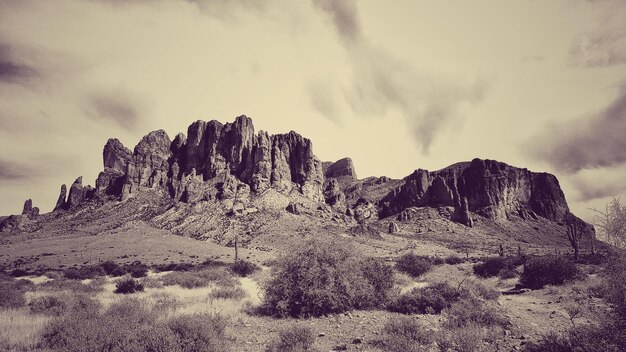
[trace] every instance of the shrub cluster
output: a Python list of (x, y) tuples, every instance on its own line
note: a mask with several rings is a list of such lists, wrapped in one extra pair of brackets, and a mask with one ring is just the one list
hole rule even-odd
[(405, 314), (439, 314), (442, 310), (451, 306), (454, 302), (458, 301), (461, 295), (461, 291), (453, 287), (446, 283), (437, 283), (421, 288), (415, 288), (408, 292), (401, 295), (388, 306), (389, 310)]
[(30, 281), (22, 280), (7, 280), (5, 281), (0, 281), (0, 308), (16, 308), (21, 307), (25, 305), (25, 299), (24, 294), (32, 284)]
[(334, 242), (324, 242), (320, 240), (309, 240), (278, 260), (274, 266), (271, 278), (264, 286), (264, 301), (261, 310), (268, 314), (281, 317), (305, 317), (344, 312), (351, 309), (373, 307), (379, 305), (387, 296), (390, 289), (393, 285), (393, 271), (380, 259), (362, 259), (355, 256), (353, 250)]
[(43, 296), (32, 299), (29, 303), (29, 308), (31, 313), (58, 316), (64, 313), (68, 309), (68, 305), (65, 299), (61, 297), (57, 296)]
[(485, 278), (498, 276), (504, 279), (511, 278), (517, 276), (515, 269), (518, 266), (524, 264), (526, 259), (523, 257), (489, 257), (478, 263), (473, 265), (473, 273), (482, 278)]
[(120, 281), (116, 283), (116, 288), (113, 293), (122, 294), (130, 294), (138, 292), (143, 292), (144, 290), (144, 286), (136, 280), (131, 278), (127, 279), (125, 279)]
[(446, 257), (444, 260), (446, 264), (453, 265), (461, 264), (461, 263), (465, 262), (465, 259), (455, 255), (453, 255)]
[(382, 350), (390, 352), (420, 352), (428, 350), (428, 346), (432, 345), (434, 341), (434, 332), (422, 326), (416, 318), (404, 316), (397, 316), (389, 319), (383, 329), (383, 336), (381, 340), (376, 343)]
[(69, 313), (53, 319), (44, 329), (42, 335), (42, 348), (63, 351), (163, 351), (182, 352), (203, 351), (214, 352), (227, 350), (225, 331), (226, 321), (221, 316), (209, 314), (182, 315), (167, 320), (161, 319), (145, 307), (141, 301), (133, 299), (126, 299), (113, 304), (105, 312), (96, 312), (88, 310), (74, 310)]
[(399, 257), (396, 263), (396, 269), (414, 277), (417, 277), (429, 271), (433, 265), (432, 258), (424, 256), (419, 256), (411, 252), (410, 252)]
[(310, 327), (297, 325), (281, 330), (279, 333), (278, 339), (272, 342), (267, 348), (266, 352), (299, 352), (314, 351), (313, 346), (315, 340), (315, 336), (312, 329)]
[(245, 277), (252, 274), (257, 271), (261, 268), (255, 264), (248, 261), (242, 260), (238, 260), (232, 264), (231, 269), (234, 273), (241, 277)]
[(535, 257), (528, 260), (524, 266), (524, 270), (520, 279), (520, 284), (527, 288), (536, 289), (540, 289), (547, 285), (561, 285), (568, 281), (574, 280), (582, 275), (574, 263), (566, 257), (560, 256), (545, 256), (541, 257)]
[(93, 279), (94, 278), (106, 275), (105, 270), (99, 265), (91, 265), (89, 266), (84, 266), (80, 268), (69, 268), (64, 271), (64, 277), (68, 279), (77, 280)]

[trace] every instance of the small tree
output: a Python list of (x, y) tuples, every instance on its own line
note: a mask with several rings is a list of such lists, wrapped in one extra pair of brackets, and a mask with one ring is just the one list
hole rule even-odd
[(614, 198), (605, 206), (605, 211), (601, 211), (596, 209), (592, 209), (596, 214), (594, 217), (594, 224), (600, 231), (607, 243), (617, 248), (626, 249), (626, 205), (621, 205), (620, 198)]

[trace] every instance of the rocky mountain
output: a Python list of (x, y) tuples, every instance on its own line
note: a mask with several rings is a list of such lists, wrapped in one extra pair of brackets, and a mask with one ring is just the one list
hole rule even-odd
[[(103, 149), (103, 171), (98, 175), (94, 188), (84, 185), (81, 176), (68, 188), (62, 185), (54, 213), (70, 212), (86, 203), (93, 205), (111, 202), (124, 202), (148, 190), (157, 191), (166, 196), (170, 205), (209, 203), (221, 204), (225, 214), (243, 215), (269, 204), (295, 214), (319, 211), (329, 214), (335, 221), (363, 226), (383, 218), (396, 218), (399, 222), (411, 219), (416, 209), (425, 207), (441, 209), (440, 214), (452, 221), (470, 227), (477, 221), (532, 221), (540, 218), (557, 223), (571, 218), (567, 202), (555, 176), (514, 167), (498, 161), (474, 159), (470, 162), (461, 162), (437, 171), (418, 170), (401, 180), (372, 177), (358, 180), (352, 159), (344, 158), (334, 162), (322, 162), (314, 155), (311, 141), (294, 132), (272, 135), (263, 131), (255, 132), (251, 118), (239, 115), (232, 123), (223, 124), (217, 121), (196, 121), (189, 126), (186, 134), (177, 134), (172, 141), (164, 130), (151, 131), (131, 150), (114, 138), (108, 140)], [(20, 229), (21, 220), (6, 218), (0, 229)], [(37, 218), (38, 212), (28, 200), (23, 212), (28, 219)], [(389, 232), (397, 232), (397, 226), (389, 223)]]

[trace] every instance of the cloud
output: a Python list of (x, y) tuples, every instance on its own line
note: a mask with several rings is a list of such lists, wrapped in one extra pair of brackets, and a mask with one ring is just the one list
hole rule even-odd
[(28, 165), (10, 160), (6, 159), (0, 159), (0, 182), (7, 181), (11, 181), (27, 179), (34, 177), (38, 172)]
[(576, 189), (574, 200), (586, 202), (592, 200), (615, 196), (620, 194), (626, 191), (626, 164), (608, 168), (582, 170), (568, 177), (567, 181)]
[[(400, 110), (406, 123), (423, 153), (428, 153), (430, 147), (442, 130), (458, 121), (460, 111), (464, 106), (474, 104), (481, 101), (486, 91), (487, 86), (484, 81), (463, 82), (463, 78), (428, 73), (415, 68), (404, 61), (393, 56), (383, 49), (370, 44), (362, 34), (355, 1), (347, 0), (313, 0), (314, 5), (331, 19), (334, 28), (347, 51), (352, 69), (351, 83), (344, 88), (344, 96), (353, 111), (360, 116), (381, 116), (393, 109)], [(327, 92), (318, 91), (308, 93), (313, 105), (324, 114), (329, 104), (321, 104), (320, 100), (327, 103)]]
[(305, 88), (305, 90), (309, 97), (312, 107), (333, 122), (339, 122), (341, 118), (339, 111), (339, 103), (337, 100), (337, 96), (341, 95), (341, 92), (336, 92), (336, 86), (330, 79), (315, 79), (307, 82)]
[(40, 75), (39, 71), (29, 64), (27, 64), (14, 47), (6, 43), (0, 43), (0, 83), (12, 83), (23, 84), (29, 82)]
[(313, 0), (314, 5), (331, 17), (335, 29), (342, 39), (349, 43), (361, 40), (361, 31), (356, 4), (351, 0)]
[(592, 8), (597, 11), (597, 24), (596, 28), (589, 32), (584, 33), (575, 41), (570, 50), (570, 58), (573, 64), (578, 66), (589, 67), (606, 66), (622, 64), (626, 63), (626, 3), (622, 0), (588, 0)]
[(265, 12), (267, 5), (267, 1), (247, 0), (231, 0), (227, 1), (221, 0), (176, 0), (172, 1), (168, 0), (88, 0), (86, 1), (104, 3), (119, 7), (138, 4), (151, 6), (158, 5), (169, 2), (176, 2), (184, 4), (190, 4), (196, 6), (201, 13), (222, 20), (235, 20), (242, 12), (249, 11), (259, 13)]
[(547, 161), (560, 171), (573, 172), (589, 168), (610, 167), (626, 163), (626, 82), (615, 100), (605, 109), (597, 114), (570, 122), (566, 125), (554, 125), (546, 128), (546, 132), (529, 141), (527, 147), (530, 155), (539, 159)]
[(111, 121), (128, 130), (134, 130), (139, 124), (139, 122), (145, 114), (146, 106), (145, 102), (135, 93), (125, 88), (119, 88), (95, 92), (86, 97), (87, 105), (85, 109), (87, 116), (96, 120), (107, 121)]

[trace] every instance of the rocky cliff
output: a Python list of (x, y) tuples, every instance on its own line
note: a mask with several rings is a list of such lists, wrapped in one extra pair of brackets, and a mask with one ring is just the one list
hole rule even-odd
[(197, 121), (189, 126), (186, 137), (182, 132), (171, 141), (165, 130), (154, 131), (143, 137), (132, 152), (116, 139), (109, 139), (104, 147), (103, 154), (104, 169), (98, 176), (94, 192), (81, 191), (82, 187), (71, 185), (68, 201), (63, 201), (65, 188), (62, 189), (57, 208), (69, 208), (90, 197), (126, 199), (145, 189), (159, 188), (165, 190), (175, 201), (192, 202), (228, 198), (238, 194), (259, 194), (271, 188), (286, 194), (295, 191), (314, 201), (323, 201), (322, 190), (324, 179), (322, 163), (314, 156), (311, 141), (294, 132), (272, 135), (262, 131), (256, 133), (251, 118), (240, 116), (232, 123), (223, 124), (217, 121)]
[[(530, 220), (541, 218), (556, 222), (563, 222), (571, 217), (564, 195), (555, 176), (545, 173), (537, 173), (495, 161), (475, 159), (470, 162), (462, 162), (437, 171), (417, 170), (402, 180), (393, 180), (386, 177), (358, 180), (352, 160), (346, 157), (335, 162), (320, 162), (314, 154), (311, 141), (294, 132), (272, 135), (263, 131), (255, 132), (251, 118), (240, 116), (231, 123), (223, 124), (217, 121), (196, 121), (189, 126), (186, 134), (179, 133), (172, 141), (164, 130), (152, 131), (142, 138), (132, 151), (116, 139), (109, 139), (103, 149), (103, 170), (96, 179), (95, 188), (83, 185), (82, 177), (77, 178), (69, 188), (63, 185), (54, 211), (66, 211), (76, 208), (89, 201), (126, 200), (145, 190), (159, 190), (168, 197), (170, 203), (212, 201), (226, 204), (231, 213), (244, 214), (248, 204), (255, 212), (254, 198), (270, 191), (283, 195), (282, 207), (291, 209), (293, 213), (306, 213), (300, 201), (306, 198), (310, 209), (332, 212), (337, 221), (363, 224), (395, 215), (401, 222), (410, 218), (413, 207), (448, 208), (445, 212), (451, 220), (471, 227), (479, 217), (497, 221), (517, 219)], [(34, 214), (31, 202), (26, 202), (24, 213)]]
[(468, 163), (459, 163), (438, 171), (431, 172), (419, 169), (404, 179), (404, 183), (395, 189), (380, 201), (381, 215), (386, 216), (397, 214), (408, 207), (438, 207), (445, 206), (454, 207), (453, 220), (472, 226), (472, 212), (489, 219), (502, 220), (515, 218), (526, 219), (536, 219), (540, 217), (557, 222), (562, 222), (570, 212), (565, 197), (555, 176), (547, 173), (538, 173), (508, 165), (499, 161), (475, 159)]

